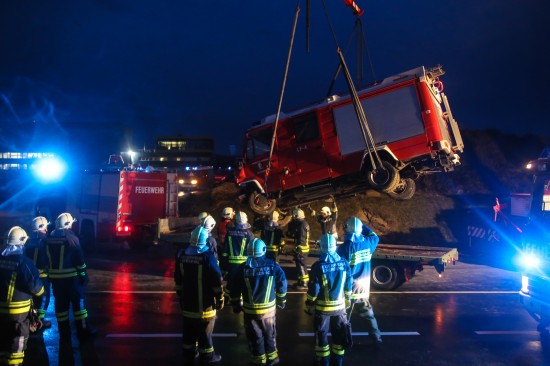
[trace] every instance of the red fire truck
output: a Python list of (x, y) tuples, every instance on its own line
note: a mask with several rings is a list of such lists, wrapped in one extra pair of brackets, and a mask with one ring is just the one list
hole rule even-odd
[(452, 171), (460, 162), (459, 154), (463, 151), (463, 143), (458, 126), (453, 117), (439, 77), (445, 73), (440, 66), (428, 69), (423, 66), (388, 78), (356, 92), (366, 119), (358, 118), (360, 112), (349, 95), (342, 96), (334, 95), (319, 102), (288, 113), (281, 113), (275, 130), (276, 115), (266, 117), (246, 132), (244, 144), (244, 155), (236, 181), (245, 189), (250, 208), (256, 213), (267, 214), (277, 207), (284, 208), (307, 203), (330, 196), (341, 197), (355, 194), (364, 191), (370, 187), (398, 199), (410, 199), (415, 193), (415, 180), (426, 174)]
[(144, 172), (133, 171), (82, 173), (73, 178), (67, 204), (67, 210), (73, 214), (78, 220), (80, 228), (80, 236), (83, 246), (92, 245), (95, 241), (104, 242), (126, 241), (131, 247), (141, 248), (146, 244), (154, 242), (157, 234), (158, 220), (164, 218), (177, 217), (178, 213), (177, 195), (178, 191), (177, 178), (175, 173)]

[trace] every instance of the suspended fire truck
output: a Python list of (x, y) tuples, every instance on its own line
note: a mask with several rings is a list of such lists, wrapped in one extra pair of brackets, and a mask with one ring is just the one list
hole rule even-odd
[[(258, 122), (245, 133), (244, 154), (237, 177), (237, 183), (244, 188), (250, 209), (259, 214), (266, 214), (278, 207), (282, 209), (332, 196), (336, 198), (348, 196), (371, 189), (386, 193), (396, 199), (410, 199), (416, 191), (415, 180), (427, 174), (452, 171), (460, 162), (459, 154), (464, 146), (457, 122), (453, 118), (447, 98), (443, 92), (443, 85), (439, 78), (444, 72), (441, 66), (428, 69), (422, 66), (388, 78), (349, 95), (333, 95), (319, 102), (297, 110), (281, 113), (275, 129), (276, 115), (271, 115)], [(362, 109), (366, 118), (362, 118), (358, 110)]]
[(146, 244), (155, 242), (158, 229), (159, 219), (177, 217), (178, 213), (177, 197), (178, 191), (177, 178), (175, 173), (128, 171), (112, 172), (82, 173), (74, 177), (67, 203), (67, 210), (73, 214), (78, 220), (80, 228), (80, 236), (83, 246), (92, 245), (95, 241), (102, 242), (127, 242), (132, 248), (141, 248)]

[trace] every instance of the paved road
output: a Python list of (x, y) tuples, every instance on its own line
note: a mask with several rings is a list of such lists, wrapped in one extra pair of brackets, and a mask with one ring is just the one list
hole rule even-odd
[[(536, 331), (536, 324), (519, 304), (517, 292), (520, 284), (520, 276), (517, 272), (469, 262), (467, 257), (464, 261), (448, 268), (441, 279), (432, 268), (428, 268), (394, 292), (372, 291), (372, 300), (384, 340), (383, 351), (376, 351), (371, 348), (361, 319), (352, 316), (355, 346), (346, 354), (345, 365), (550, 365), (550, 352)], [(80, 343), (74, 336), (71, 345), (60, 345), (55, 327), (44, 332), (44, 337), (33, 337), (30, 341), (24, 365), (182, 365), (180, 332), (181, 322), (176, 296), (172, 290), (173, 247), (160, 248), (153, 248), (146, 253), (136, 254), (121, 249), (105, 250), (90, 256), (88, 262), (91, 277), (88, 302), (91, 322), (99, 329), (99, 335), (93, 340)], [(290, 291), (287, 308), (278, 313), (278, 346), (282, 365), (311, 365), (313, 357), (312, 332), (312, 319), (303, 313), (304, 291)], [(219, 314), (215, 329), (214, 347), (223, 356), (222, 365), (247, 365), (249, 355), (241, 317), (233, 314), (230, 307), (226, 307)], [(292, 264), (286, 260), (283, 265), (288, 272), (289, 282), (293, 282)], [(48, 314), (53, 317), (52, 305)]]

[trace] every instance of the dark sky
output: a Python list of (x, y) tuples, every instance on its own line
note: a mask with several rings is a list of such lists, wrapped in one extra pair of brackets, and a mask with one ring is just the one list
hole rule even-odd
[[(126, 150), (129, 144), (152, 147), (156, 136), (177, 134), (192, 135), (213, 135), (218, 153), (226, 153), (230, 144), (241, 146), (243, 133), (253, 122), (276, 112), (297, 1), (273, 0), (254, 1), (108, 0), (1, 0), (0, 5), (0, 133), (2, 145), (11, 144), (15, 132), (20, 146), (25, 141), (73, 147), (95, 157), (93, 146), (105, 145), (101, 153)], [(442, 64), (447, 73), (442, 79), (455, 117), (463, 128), (474, 129), (492, 128), (515, 134), (550, 134), (550, 120), (547, 109), (550, 105), (550, 43), (549, 4), (547, 0), (467, 0), (461, 1), (357, 0), (365, 12), (362, 18), (376, 80), (422, 65), (431, 66)], [(307, 104), (325, 97), (338, 60), (321, 1), (311, 0), (310, 53), (305, 52), (305, 4), (303, 0), (300, 14), (283, 109)], [(325, 0), (340, 46), (345, 49), (356, 19), (341, 0)], [(353, 42), (347, 60), (355, 78), (355, 55)], [(366, 83), (374, 81), (368, 62), (365, 67)], [(340, 76), (335, 92), (345, 92), (345, 86)]]

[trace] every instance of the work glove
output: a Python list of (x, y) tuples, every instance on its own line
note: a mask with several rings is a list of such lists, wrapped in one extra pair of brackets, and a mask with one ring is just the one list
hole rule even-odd
[(219, 311), (223, 309), (224, 307), (224, 298), (222, 295), (220, 298), (216, 298), (215, 301), (215, 306), (214, 304), (215, 309)]
[(312, 316), (314, 314), (315, 310), (315, 305), (313, 301), (307, 300), (305, 304), (305, 307), (304, 312), (308, 315)]
[(286, 301), (281, 300), (277, 300), (276, 304), (277, 308), (282, 309), (284, 309), (286, 305)]
[(85, 286), (89, 283), (89, 279), (87, 275), (88, 274), (83, 274), (85, 275), (79, 275), (78, 281), (81, 286)]
[(242, 303), (240, 302), (232, 302), (233, 313), (238, 314), (243, 310), (242, 307)]

